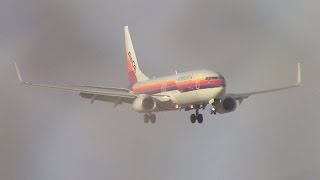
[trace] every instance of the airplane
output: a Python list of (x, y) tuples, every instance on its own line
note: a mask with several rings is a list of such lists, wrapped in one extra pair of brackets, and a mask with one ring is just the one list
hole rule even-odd
[(19, 70), (16, 62), (14, 63), (18, 79), (21, 83), (26, 85), (65, 90), (78, 92), (81, 97), (88, 99), (92, 102), (99, 101), (110, 102), (114, 104), (114, 108), (123, 103), (127, 103), (132, 105), (133, 110), (139, 113), (144, 113), (144, 122), (156, 123), (156, 117), (155, 112), (171, 111), (175, 110), (196, 111), (190, 117), (191, 123), (203, 123), (203, 115), (199, 113), (199, 110), (204, 110), (209, 104), (211, 114), (221, 114), (233, 112), (242, 101), (252, 95), (260, 94), (283, 90), (298, 87), (301, 83), (301, 66), (298, 62), (297, 77), (297, 81), (295, 84), (272, 89), (242, 93), (226, 93), (226, 81), (223, 75), (214, 71), (206, 69), (189, 71), (190, 72), (179, 73), (169, 76), (151, 79), (144, 74), (140, 68), (133, 45), (128, 26), (125, 26), (124, 29), (126, 52), (127, 70), (129, 78), (129, 88), (100, 87), (73, 85), (69, 86), (61, 86), (33, 83), (28, 81), (24, 81)]

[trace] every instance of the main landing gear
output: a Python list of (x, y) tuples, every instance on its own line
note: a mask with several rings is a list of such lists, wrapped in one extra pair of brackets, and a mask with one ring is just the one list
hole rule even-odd
[(195, 114), (191, 114), (190, 119), (191, 123), (196, 123), (194, 122), (198, 121), (198, 123), (203, 123), (203, 115), (201, 114), (199, 114), (199, 109), (196, 109), (196, 113)]
[(151, 123), (155, 123), (156, 121), (156, 115), (151, 113), (148, 113), (144, 114), (144, 122), (147, 123), (148, 123), (150, 119)]

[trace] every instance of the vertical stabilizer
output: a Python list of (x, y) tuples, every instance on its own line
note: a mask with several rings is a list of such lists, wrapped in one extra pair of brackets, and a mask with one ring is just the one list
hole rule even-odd
[(126, 54), (126, 56), (128, 68), (129, 81), (130, 85), (133, 85), (134, 83), (149, 80), (149, 78), (140, 70), (139, 66), (134, 49), (130, 34), (128, 27), (129, 26), (125, 26), (124, 28), (125, 36)]

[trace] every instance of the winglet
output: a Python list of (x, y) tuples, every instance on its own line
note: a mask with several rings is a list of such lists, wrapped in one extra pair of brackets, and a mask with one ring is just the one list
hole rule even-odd
[(298, 63), (297, 66), (298, 70), (297, 75), (297, 86), (301, 84), (302, 80), (301, 75), (301, 63)]
[(30, 85), (33, 83), (27, 82), (22, 80), (21, 74), (19, 70), (18, 66), (16, 62), (14, 62), (15, 66), (16, 73), (19, 81), (24, 84)]
[(23, 80), (22, 80), (20, 72), (18, 66), (16, 62), (14, 62), (15, 66), (15, 71), (16, 69), (17, 76), (20, 82), (23, 82)]

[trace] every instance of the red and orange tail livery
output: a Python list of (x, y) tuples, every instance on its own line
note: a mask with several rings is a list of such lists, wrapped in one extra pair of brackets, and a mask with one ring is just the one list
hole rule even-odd
[(128, 68), (129, 84), (132, 85), (138, 82), (149, 80), (149, 78), (140, 70), (135, 52), (134, 50), (132, 41), (128, 27), (129, 26), (125, 26), (124, 28), (125, 36), (126, 54), (126, 56)]

